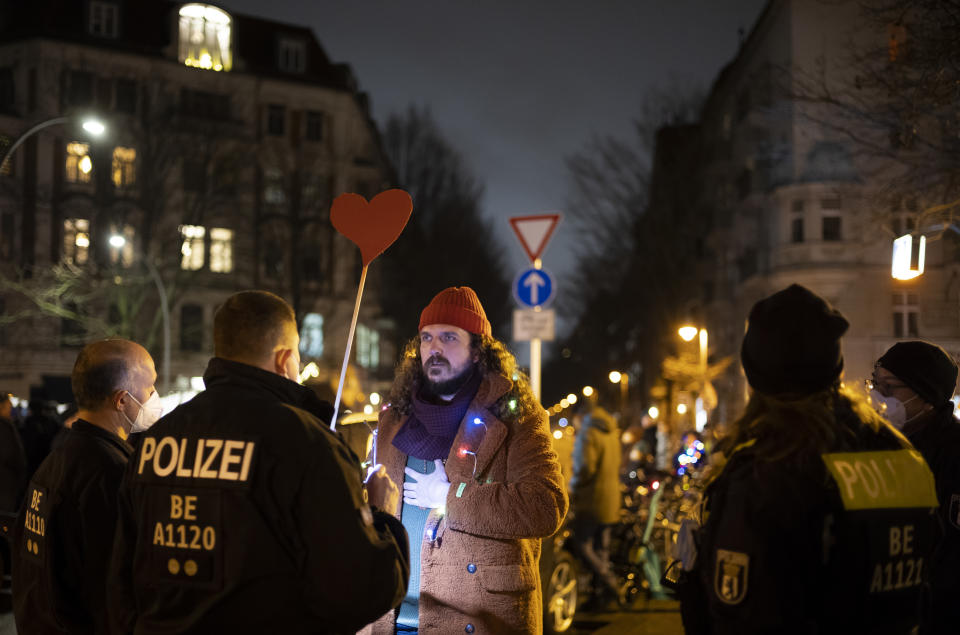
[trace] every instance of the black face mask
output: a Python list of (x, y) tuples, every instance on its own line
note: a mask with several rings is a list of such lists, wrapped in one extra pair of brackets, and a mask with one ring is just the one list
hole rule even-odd
[(435, 382), (431, 380), (425, 375), (421, 365), (421, 384), (424, 395), (433, 398), (454, 395), (469, 382), (472, 377), (475, 370), (475, 364), (472, 364), (467, 367), (459, 374), (444, 381), (439, 382)]

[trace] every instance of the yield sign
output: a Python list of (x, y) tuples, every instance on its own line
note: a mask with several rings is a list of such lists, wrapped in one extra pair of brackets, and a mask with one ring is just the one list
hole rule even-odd
[(511, 225), (532, 263), (536, 261), (544, 251), (561, 216), (559, 213), (514, 217), (508, 219)]

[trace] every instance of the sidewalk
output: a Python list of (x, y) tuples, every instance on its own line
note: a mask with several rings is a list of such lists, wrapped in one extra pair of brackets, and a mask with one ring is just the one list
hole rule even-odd
[(640, 603), (636, 607), (615, 613), (602, 613), (586, 615), (576, 621), (572, 633), (578, 635), (590, 633), (597, 635), (683, 635), (684, 632), (679, 611), (679, 602), (670, 600), (653, 600)]

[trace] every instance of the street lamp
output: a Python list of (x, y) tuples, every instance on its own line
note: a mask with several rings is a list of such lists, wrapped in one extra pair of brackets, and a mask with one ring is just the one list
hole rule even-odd
[[(703, 408), (704, 398), (708, 380), (707, 376), (708, 364), (708, 331), (704, 328), (698, 328), (689, 324), (678, 329), (678, 334), (683, 340), (688, 342), (692, 341), (695, 336), (699, 334), (699, 360), (698, 369), (700, 380), (700, 408)], [(697, 417), (697, 424), (700, 430), (706, 422), (705, 417), (698, 412)]]
[[(49, 119), (41, 122), (33, 126), (20, 135), (6, 150), (0, 160), (1, 167), (12, 155), (15, 150), (26, 140), (31, 136), (41, 130), (51, 126), (66, 123), (74, 119), (74, 117), (61, 116)], [(93, 136), (100, 136), (105, 132), (106, 126), (101, 122), (94, 118), (85, 118), (81, 120), (81, 127)]]
[(611, 383), (618, 384), (620, 385), (620, 407), (621, 415), (625, 414), (628, 392), (628, 387), (629, 377), (627, 373), (614, 370), (609, 373), (608, 377)]
[[(170, 316), (166, 289), (158, 272), (149, 258), (144, 258), (144, 262), (151, 277), (157, 288), (160, 299), (163, 334), (162, 379), (161, 392), (165, 395), (169, 394), (169, 383), (171, 348), (170, 325)], [(126, 243), (126, 238), (118, 233), (109, 237), (108, 241), (111, 246), (118, 249), (122, 248)]]

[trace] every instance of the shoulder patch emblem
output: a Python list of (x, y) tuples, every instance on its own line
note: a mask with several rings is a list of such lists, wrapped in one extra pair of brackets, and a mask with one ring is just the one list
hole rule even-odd
[(960, 494), (952, 494), (948, 511), (950, 524), (956, 529), (960, 530)]
[(747, 591), (749, 567), (749, 556), (744, 553), (717, 549), (716, 554), (715, 577), (715, 595), (723, 602), (730, 605), (736, 605), (743, 601)]

